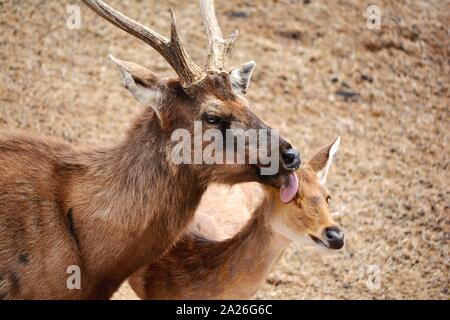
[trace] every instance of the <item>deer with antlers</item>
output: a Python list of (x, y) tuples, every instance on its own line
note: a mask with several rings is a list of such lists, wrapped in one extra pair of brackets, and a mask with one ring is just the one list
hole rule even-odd
[[(171, 133), (180, 127), (193, 134), (195, 121), (201, 122), (204, 130), (211, 128), (222, 130), (238, 127), (245, 129), (270, 129), (249, 108), (249, 103), (244, 97), (255, 64), (251, 62), (227, 71), (224, 66), (237, 36), (237, 31), (228, 39), (224, 40), (215, 15), (213, 0), (201, 0), (203, 21), (209, 38), (208, 64), (204, 70), (192, 61), (183, 48), (177, 29), (173, 12), (171, 12), (171, 35), (168, 39), (115, 10), (102, 1), (82, 0), (96, 14), (153, 47), (173, 68), (179, 78), (163, 79), (138, 64), (112, 58), (122, 74), (125, 87), (145, 108), (131, 126), (125, 140), (111, 147), (95, 149), (75, 149), (61, 142), (45, 138), (20, 135), (0, 135), (0, 299), (107, 299), (130, 274), (157, 259), (172, 246), (189, 223), (202, 196), (209, 184), (213, 182), (232, 184), (243, 181), (256, 181), (280, 187), (300, 164), (298, 152), (286, 141), (278, 136), (279, 170), (271, 175), (263, 175), (261, 171), (266, 164), (174, 163), (170, 155), (176, 143), (171, 138)], [(67, 287), (68, 266), (78, 266), (80, 271), (80, 288)], [(257, 153), (260, 146), (247, 144), (245, 153)], [(269, 149), (274, 146), (268, 141), (265, 148)]]
[[(263, 199), (251, 215), (249, 220), (242, 229), (230, 238), (219, 241), (211, 238), (222, 238), (221, 231), (227, 226), (214, 224), (214, 214), (206, 210), (206, 206), (197, 212), (192, 230), (181, 238), (171, 250), (156, 262), (134, 273), (128, 280), (131, 286), (138, 296), (143, 299), (250, 299), (263, 284), (273, 266), (293, 241), (305, 245), (313, 244), (324, 248), (338, 250), (344, 246), (344, 234), (330, 216), (328, 206), (331, 196), (325, 185), (326, 179), (333, 157), (337, 151), (341, 138), (337, 138), (333, 143), (323, 148), (304, 166), (300, 168), (294, 178), (299, 180), (298, 189), (282, 188), (280, 194), (278, 189), (268, 186), (263, 186)], [(248, 197), (255, 192), (254, 186), (244, 189)], [(217, 198), (203, 199), (211, 201), (221, 201), (221, 194)]]

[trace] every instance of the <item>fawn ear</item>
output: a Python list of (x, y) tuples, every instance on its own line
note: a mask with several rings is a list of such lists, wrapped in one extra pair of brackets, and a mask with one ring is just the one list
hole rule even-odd
[(160, 108), (168, 90), (165, 84), (153, 73), (149, 70), (137, 64), (130, 62), (118, 59), (110, 55), (109, 58), (113, 61), (120, 71), (123, 80), (124, 86), (133, 96), (137, 101), (146, 106), (149, 106), (153, 108), (160, 119)]
[(333, 143), (323, 148), (317, 153), (312, 157), (308, 164), (314, 171), (317, 175), (322, 185), (325, 184), (328, 172), (331, 165), (333, 159), (338, 149), (341, 139), (339, 135)]
[(244, 64), (239, 67), (232, 69), (229, 74), (232, 86), (234, 92), (238, 94), (245, 94), (248, 87), (250, 83), (251, 76), (256, 65), (255, 61), (252, 60)]

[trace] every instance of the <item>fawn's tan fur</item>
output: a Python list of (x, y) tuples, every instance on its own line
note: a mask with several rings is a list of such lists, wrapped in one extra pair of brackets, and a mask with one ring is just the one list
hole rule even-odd
[(264, 199), (253, 213), (248, 223), (234, 237), (221, 241), (212, 240), (209, 236), (220, 232), (221, 226), (212, 224), (208, 214), (197, 212), (198, 226), (206, 229), (200, 232), (192, 231), (181, 238), (177, 243), (163, 258), (132, 275), (129, 279), (130, 284), (140, 298), (147, 299), (250, 299), (262, 285), (271, 269), (281, 255), (293, 240), (301, 243), (314, 244), (310, 236), (322, 239), (322, 231), (327, 227), (336, 226), (328, 210), (329, 193), (321, 183), (316, 173), (327, 166), (331, 145), (316, 153), (310, 162), (298, 170), (299, 189), (295, 198), (287, 204), (281, 202), (278, 189), (264, 185)]

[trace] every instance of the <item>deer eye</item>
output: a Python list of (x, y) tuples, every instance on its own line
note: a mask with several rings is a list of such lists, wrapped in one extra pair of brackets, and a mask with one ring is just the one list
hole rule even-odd
[(326, 202), (329, 203), (331, 200), (332, 199), (330, 195), (329, 194), (326, 198)]
[(209, 124), (215, 125), (221, 122), (222, 120), (221, 118), (215, 115), (206, 114), (203, 116), (203, 120), (207, 122)]

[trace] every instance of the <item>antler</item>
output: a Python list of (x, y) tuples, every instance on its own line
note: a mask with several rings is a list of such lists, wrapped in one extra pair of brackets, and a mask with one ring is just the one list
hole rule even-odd
[(198, 83), (203, 79), (205, 75), (201, 68), (193, 62), (184, 49), (181, 42), (178, 34), (173, 10), (170, 10), (171, 16), (171, 36), (170, 40), (130, 18), (122, 14), (100, 0), (83, 0), (81, 1), (98, 15), (102, 17), (111, 23), (148, 44), (160, 53), (171, 66), (178, 75), (183, 88), (187, 89)]
[(214, 7), (214, 0), (201, 0), (200, 3), (203, 23), (207, 33), (209, 42), (209, 48), (207, 69), (214, 71), (219, 71), (223, 70), (226, 61), (229, 57), (238, 35), (238, 30), (234, 31), (226, 41), (223, 38), (222, 32), (217, 20)]

